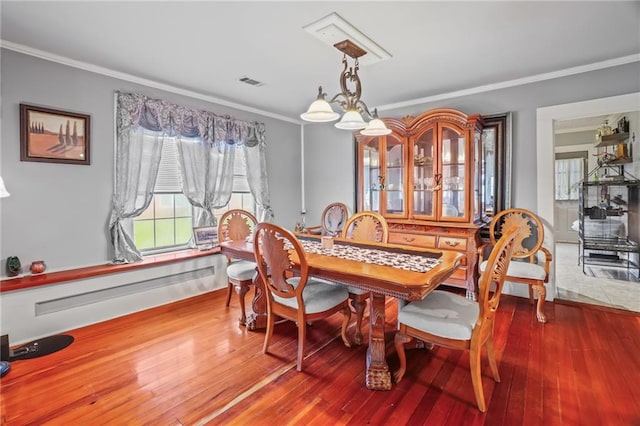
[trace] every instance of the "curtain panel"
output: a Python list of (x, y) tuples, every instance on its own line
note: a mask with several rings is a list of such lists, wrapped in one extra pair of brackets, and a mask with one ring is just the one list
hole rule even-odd
[[(182, 191), (199, 213), (194, 224), (198, 226), (215, 226), (214, 209), (223, 207), (228, 203), (232, 193), (234, 149), (245, 149), (249, 187), (261, 211), (261, 216), (269, 220), (273, 219), (268, 188), (265, 157), (266, 147), (265, 127), (263, 123), (241, 121), (228, 116), (220, 116), (208, 111), (192, 109), (158, 99), (153, 99), (140, 94), (118, 92), (116, 96), (116, 156), (115, 185), (109, 227), (112, 242), (115, 252), (114, 263), (128, 263), (142, 260), (142, 256), (123, 225), (123, 221), (139, 215), (148, 207), (152, 199), (164, 137), (175, 137), (177, 141), (182, 181)], [(145, 133), (156, 135), (154, 143), (143, 142)]]

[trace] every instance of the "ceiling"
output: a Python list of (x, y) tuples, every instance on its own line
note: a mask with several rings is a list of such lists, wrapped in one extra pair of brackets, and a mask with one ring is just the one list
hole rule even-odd
[(586, 117), (569, 120), (554, 121), (554, 130), (555, 134), (585, 132), (591, 132), (595, 135), (596, 130), (602, 126), (606, 121), (611, 127), (615, 128), (619, 119), (628, 114), (623, 113), (616, 114), (604, 115), (590, 117)]
[[(342, 53), (307, 33), (303, 27), (335, 12), (389, 53), (392, 58), (370, 65), (361, 65), (363, 100), (372, 108), (387, 109), (453, 97), (461, 93), (476, 93), (573, 73), (571, 69), (589, 70), (640, 60), (640, 2), (551, 2), (382, 2), (324, 2), (314, 1), (280, 2), (211, 1), (183, 2), (3, 1), (1, 5), (1, 39), (5, 47), (112, 75), (185, 93), (193, 92), (206, 99), (295, 122), (315, 97), (320, 84), (330, 96), (338, 92)], [(239, 81), (244, 76), (263, 83), (252, 87)]]

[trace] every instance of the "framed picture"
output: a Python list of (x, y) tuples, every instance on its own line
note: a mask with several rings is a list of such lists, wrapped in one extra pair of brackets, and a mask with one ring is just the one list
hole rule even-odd
[(47, 162), (86, 165), (90, 165), (90, 115), (81, 114), (24, 104), (20, 104), (20, 126), (21, 138), (20, 157), (21, 161)]
[(218, 232), (217, 227), (211, 226), (205, 227), (193, 227), (194, 239), (197, 246), (205, 246), (211, 248), (218, 245)]

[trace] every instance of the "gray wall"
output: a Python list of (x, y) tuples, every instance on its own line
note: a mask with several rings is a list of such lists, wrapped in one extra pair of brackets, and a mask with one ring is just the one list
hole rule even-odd
[(307, 214), (307, 226), (320, 225), (322, 211), (330, 202), (342, 202), (347, 205), (351, 213), (355, 212), (355, 168), (353, 136), (351, 132), (337, 129), (332, 124), (308, 124), (304, 126), (305, 138), (304, 146), (305, 168), (305, 203)]
[[(33, 260), (45, 260), (49, 272), (111, 262), (113, 252), (107, 230), (114, 175), (114, 92), (118, 90), (135, 92), (241, 119), (265, 122), (267, 138), (267, 165), (275, 222), (292, 228), (298, 219), (301, 199), (300, 168), (300, 126), (286, 122), (82, 70), (4, 49), (1, 53), (2, 139), (0, 146), (0, 172), (12, 196), (0, 200), (0, 253), (2, 278), (6, 278), (5, 265), (7, 256), (18, 255), (26, 271)], [(2, 293), (0, 300), (2, 334), (9, 333), (12, 344), (162, 304), (226, 286), (220, 255), (180, 263), (169, 267), (157, 267), (60, 284)], [(25, 103), (89, 114), (91, 118), (91, 166), (86, 166), (20, 161), (19, 103)]]

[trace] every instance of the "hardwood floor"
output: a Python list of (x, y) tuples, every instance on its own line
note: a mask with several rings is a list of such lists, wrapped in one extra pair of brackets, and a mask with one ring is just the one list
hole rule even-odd
[[(241, 424), (272, 425), (295, 424), (325, 425), (332, 424), (537, 425), (640, 425), (640, 315), (577, 304), (546, 303), (547, 325), (536, 322), (533, 308), (526, 299), (503, 296), (496, 323), (495, 338), (501, 383), (493, 383), (483, 354), (483, 383), (489, 411), (483, 415), (476, 408), (469, 371), (469, 353), (441, 348), (407, 351), (408, 368), (404, 379), (389, 392), (371, 391), (364, 386), (365, 347), (344, 348), (340, 338), (340, 314), (308, 328), (307, 359), (302, 373), (295, 372), (296, 332), (294, 323), (276, 324), (271, 355), (262, 355), (263, 332), (250, 332), (238, 326), (239, 306), (234, 297), (230, 308), (224, 308), (225, 288), (216, 292), (68, 332), (76, 338), (72, 345), (49, 356), (13, 362), (9, 373), (1, 381), (1, 423), (6, 425), (81, 424), (154, 425)], [(387, 299), (387, 330), (394, 330), (397, 308), (394, 299)], [(388, 331), (387, 357), (392, 371), (399, 365), (392, 343), (393, 331)]]

